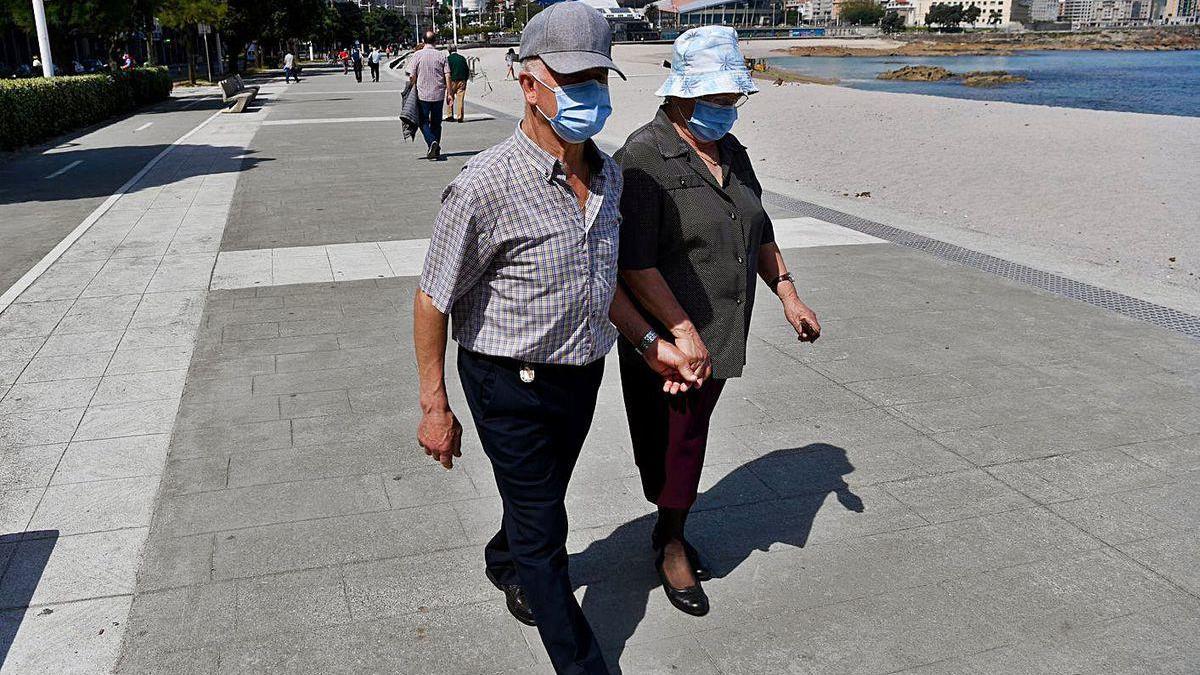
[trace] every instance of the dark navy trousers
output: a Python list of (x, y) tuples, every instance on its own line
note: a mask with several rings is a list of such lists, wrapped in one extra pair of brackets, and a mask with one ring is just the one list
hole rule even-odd
[(520, 584), (524, 589), (544, 645), (558, 674), (608, 674), (598, 643), (572, 592), (566, 548), (568, 523), (564, 500), (571, 476), (592, 421), (603, 370), (603, 359), (585, 366), (533, 365), (534, 381), (521, 381), (521, 362), (480, 354), (459, 348), (458, 361), (460, 378), (485, 453), (492, 463), (504, 511), (500, 529), (484, 550), (487, 567), (501, 584)]

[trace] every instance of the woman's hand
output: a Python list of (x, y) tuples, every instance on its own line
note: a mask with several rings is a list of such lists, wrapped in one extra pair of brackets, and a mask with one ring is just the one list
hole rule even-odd
[(800, 341), (814, 342), (820, 337), (821, 327), (814, 312), (803, 301), (794, 296), (783, 300), (784, 312), (786, 318), (796, 331)]
[(690, 326), (684, 329), (674, 332), (674, 345), (688, 360), (689, 369), (697, 376), (696, 386), (700, 387), (704, 381), (710, 378), (712, 370), (710, 355), (697, 330)]
[(689, 358), (673, 345), (665, 340), (659, 338), (647, 348), (642, 355), (647, 364), (664, 379), (663, 388), (664, 393), (675, 395), (688, 390), (690, 386), (700, 386), (696, 373), (689, 367)]

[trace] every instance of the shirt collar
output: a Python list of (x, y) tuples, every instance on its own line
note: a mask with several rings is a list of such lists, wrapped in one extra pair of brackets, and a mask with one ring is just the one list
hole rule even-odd
[[(564, 173), (559, 159), (536, 144), (524, 131), (519, 122), (513, 136), (515, 144), (520, 155), (534, 167), (549, 183)], [(584, 155), (592, 170), (593, 180), (599, 178), (603, 172), (604, 166), (603, 158), (591, 139), (585, 142)]]

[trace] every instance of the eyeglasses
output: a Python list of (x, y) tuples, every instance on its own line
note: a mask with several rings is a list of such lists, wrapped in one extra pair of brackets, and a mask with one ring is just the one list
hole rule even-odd
[(727, 107), (739, 108), (749, 100), (749, 96), (745, 94), (716, 94), (714, 95), (703, 96), (699, 99), (717, 105)]

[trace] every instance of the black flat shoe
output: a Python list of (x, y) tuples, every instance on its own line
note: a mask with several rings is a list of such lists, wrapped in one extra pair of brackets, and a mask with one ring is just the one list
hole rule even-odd
[(506, 606), (512, 616), (522, 623), (528, 626), (536, 626), (536, 622), (529, 606), (522, 587), (516, 584), (502, 584), (497, 581), (491, 570), (485, 570), (486, 576), (492, 584), (506, 595)]
[[(708, 581), (713, 578), (711, 572), (704, 563), (698, 551), (688, 542), (684, 540), (683, 545), (694, 575), (699, 582)], [(661, 551), (663, 547), (656, 534), (652, 531), (652, 548), (656, 551)]]
[(706, 615), (709, 611), (710, 607), (708, 598), (699, 582), (692, 586), (681, 589), (674, 588), (669, 582), (663, 569), (664, 556), (661, 550), (656, 560), (656, 566), (662, 586), (670, 603), (682, 612), (698, 617)]
[(712, 576), (711, 572), (704, 564), (698, 551), (688, 542), (684, 540), (683, 545), (694, 574), (697, 580), (702, 582), (711, 580)]

